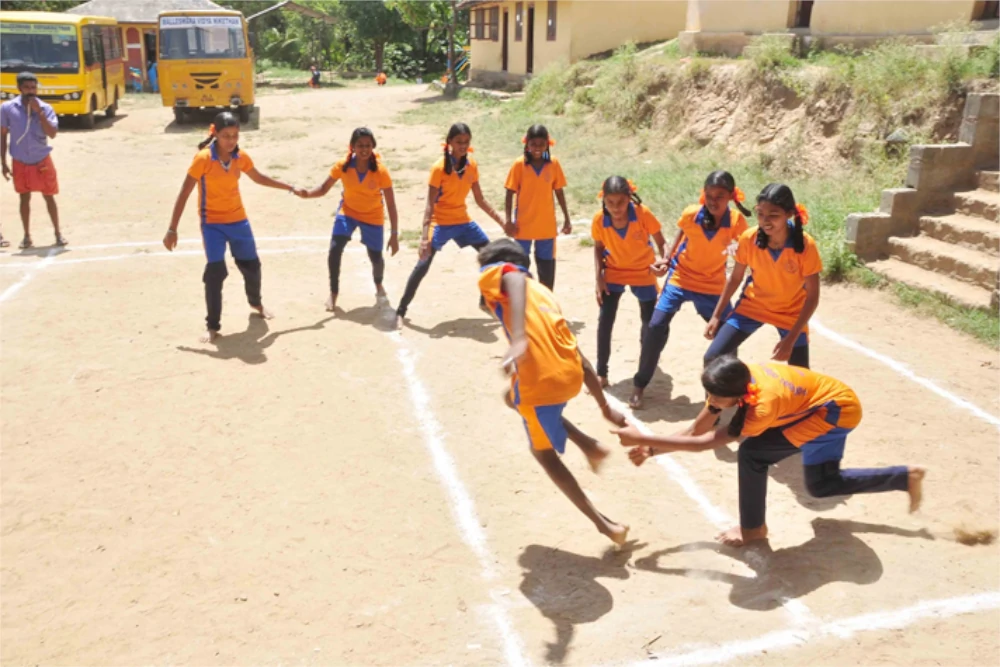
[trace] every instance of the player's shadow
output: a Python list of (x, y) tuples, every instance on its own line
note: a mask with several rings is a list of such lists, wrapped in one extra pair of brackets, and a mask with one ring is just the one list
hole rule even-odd
[(430, 328), (422, 327), (404, 318), (404, 327), (434, 339), (447, 337), (456, 338), (464, 338), (483, 343), (492, 343), (501, 339), (500, 324), (495, 318), (480, 317), (478, 318), (459, 318), (441, 322)]
[(18, 247), (19, 242), (10, 238), (11, 246), (5, 250), (12, 251), (10, 256), (15, 257), (36, 257), (45, 258), (51, 256), (57, 257), (64, 254), (71, 252), (71, 247), (67, 246), (59, 246), (55, 245), (54, 241), (47, 243), (39, 243), (35, 240), (33, 247), (26, 249), (22, 249)]
[[(704, 401), (700, 399), (695, 403), (687, 396), (672, 397), (673, 385), (673, 377), (657, 368), (651, 381), (644, 392), (643, 401), (643, 408), (635, 411), (636, 417), (647, 423), (660, 421), (677, 422), (692, 420), (699, 414), (704, 405)], [(606, 391), (627, 405), (634, 386), (632, 377), (628, 377), (611, 385)]]
[[(816, 512), (828, 511), (846, 503), (848, 496), (836, 496), (821, 498), (812, 496), (807, 490), (805, 485), (803, 464), (800, 455), (793, 455), (769, 467), (769, 478), (789, 488), (793, 493), (800, 505)], [(718, 460), (729, 463), (737, 463), (737, 445), (726, 445), (712, 450)]]
[(265, 352), (279, 337), (293, 333), (321, 329), (335, 317), (332, 316), (325, 318), (311, 325), (278, 331), (270, 332), (267, 321), (258, 315), (251, 313), (246, 331), (221, 336), (214, 341), (215, 349), (194, 348), (186, 346), (177, 346), (178, 350), (211, 357), (216, 359), (225, 360), (237, 359), (251, 365), (260, 364), (268, 361)]
[(597, 581), (598, 578), (628, 579), (630, 575), (626, 566), (632, 550), (646, 545), (636, 545), (633, 541), (620, 551), (609, 547), (601, 558), (579, 555), (551, 547), (532, 545), (526, 546), (518, 561), (524, 570), (520, 591), (555, 626), (556, 638), (547, 644), (546, 663), (562, 663), (565, 659), (577, 625), (596, 621), (612, 610), (614, 602), (610, 591)]
[(335, 309), (335, 319), (348, 321), (358, 324), (371, 327), (382, 332), (390, 332), (395, 331), (395, 313), (391, 306), (387, 303), (377, 303), (372, 306), (357, 307), (349, 311), (342, 310), (338, 305)]
[[(830, 583), (839, 582), (867, 585), (877, 582), (883, 575), (883, 565), (876, 552), (858, 537), (856, 533), (867, 533), (933, 540), (933, 536), (926, 530), (910, 530), (878, 524), (818, 518), (812, 521), (815, 536), (805, 543), (774, 551), (766, 541), (738, 549), (711, 542), (697, 542), (657, 551), (634, 561), (635, 568), (653, 572), (722, 582), (731, 585), (729, 599), (733, 605), (753, 611), (769, 611), (780, 607), (784, 600), (801, 598)], [(670, 554), (702, 550), (711, 551), (741, 561), (755, 573), (748, 576), (701, 568), (665, 567), (661, 561)]]

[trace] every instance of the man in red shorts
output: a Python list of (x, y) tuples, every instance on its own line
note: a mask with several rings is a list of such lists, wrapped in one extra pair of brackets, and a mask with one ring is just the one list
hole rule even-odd
[[(56, 245), (63, 246), (68, 243), (60, 232), (58, 213), (55, 197), (58, 192), (58, 182), (55, 167), (50, 155), (52, 149), (48, 144), (48, 139), (56, 137), (58, 129), (58, 119), (52, 107), (37, 97), (38, 80), (33, 73), (22, 72), (17, 75), (17, 84), (21, 95), (0, 105), (0, 159), (4, 178), (9, 181), (12, 173), (15, 191), (20, 195), (20, 214), (25, 236), (19, 248), (26, 249), (33, 247), (30, 231), (30, 207), (31, 193), (38, 192), (43, 196), (54, 228)], [(13, 172), (9, 167), (6, 159), (8, 146), (13, 163)]]

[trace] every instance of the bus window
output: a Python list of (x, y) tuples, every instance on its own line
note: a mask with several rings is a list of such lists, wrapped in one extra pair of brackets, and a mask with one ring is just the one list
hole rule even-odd
[(0, 25), (0, 68), (3, 72), (16, 73), (30, 70), (38, 72), (53, 73), (77, 73), (79, 69), (78, 42), (75, 27), (71, 25), (18, 23), (10, 22)]

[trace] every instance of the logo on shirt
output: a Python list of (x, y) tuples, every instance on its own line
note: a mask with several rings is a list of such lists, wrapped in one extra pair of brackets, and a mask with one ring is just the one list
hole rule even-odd
[(789, 273), (797, 273), (799, 269), (798, 264), (794, 259), (790, 258), (784, 263), (784, 270)]

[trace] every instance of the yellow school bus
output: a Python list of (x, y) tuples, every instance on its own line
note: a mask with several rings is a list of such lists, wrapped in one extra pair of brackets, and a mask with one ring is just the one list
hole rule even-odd
[(255, 77), (253, 53), (249, 45), (246, 20), (240, 12), (227, 10), (178, 11), (163, 11), (159, 15), (158, 44), (158, 76), (163, 106), (172, 107), (178, 123), (185, 122), (191, 110), (231, 108), (236, 110), (242, 123), (248, 122), (255, 98)]
[(0, 13), (0, 100), (10, 100), (18, 95), (16, 79), (18, 73), (29, 71), (37, 76), (39, 97), (52, 106), (57, 115), (79, 117), (84, 128), (94, 128), (95, 112), (103, 110), (107, 117), (113, 117), (126, 90), (126, 62), (121, 31), (115, 18), (84, 16), (48, 12), (4, 11)]

